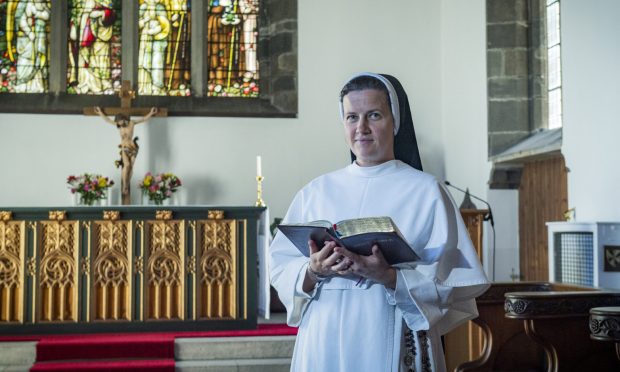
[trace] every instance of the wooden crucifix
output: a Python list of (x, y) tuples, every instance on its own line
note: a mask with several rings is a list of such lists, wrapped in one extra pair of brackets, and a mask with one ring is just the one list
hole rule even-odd
[[(121, 107), (90, 107), (84, 108), (83, 113), (88, 116), (98, 115), (108, 123), (116, 126), (120, 134), (121, 142), (118, 146), (120, 150), (120, 159), (115, 162), (116, 166), (121, 168), (121, 185), (122, 205), (128, 205), (131, 203), (130, 192), (131, 179), (134, 165), (139, 149), (138, 142), (138, 137), (134, 137), (134, 126), (147, 121), (154, 116), (160, 117), (167, 116), (167, 109), (154, 107), (150, 108), (135, 108), (131, 107), (131, 100), (135, 98), (135, 91), (131, 89), (131, 81), (124, 80), (119, 93), (121, 100)], [(131, 115), (139, 115), (144, 117), (137, 120), (131, 120)], [(114, 116), (113, 120), (107, 116)]]

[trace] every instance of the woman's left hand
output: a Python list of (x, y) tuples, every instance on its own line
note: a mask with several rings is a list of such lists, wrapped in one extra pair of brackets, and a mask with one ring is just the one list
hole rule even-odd
[(388, 288), (394, 289), (396, 284), (396, 270), (388, 264), (381, 251), (376, 243), (372, 248), (372, 254), (368, 256), (359, 255), (339, 246), (334, 248), (334, 252), (346, 257), (350, 263), (346, 271), (339, 272), (339, 274), (354, 274), (374, 281), (383, 285)]

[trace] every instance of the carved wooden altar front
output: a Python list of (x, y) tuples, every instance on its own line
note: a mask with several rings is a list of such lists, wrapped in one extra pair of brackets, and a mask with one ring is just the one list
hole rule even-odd
[(264, 208), (248, 207), (219, 208), (201, 207), (171, 207), (166, 209), (147, 207), (83, 207), (61, 209), (15, 208), (0, 211), (0, 333), (94, 332), (105, 331), (228, 329), (250, 328), (256, 326), (257, 222)]

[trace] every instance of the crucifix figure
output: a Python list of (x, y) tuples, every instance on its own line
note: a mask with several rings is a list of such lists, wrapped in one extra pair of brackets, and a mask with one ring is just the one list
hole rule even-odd
[[(127, 205), (131, 203), (130, 192), (130, 187), (133, 168), (139, 149), (138, 142), (138, 137), (134, 137), (134, 129), (135, 125), (148, 121), (152, 116), (167, 116), (167, 110), (164, 108), (159, 108), (153, 107), (149, 109), (143, 108), (131, 108), (131, 100), (135, 98), (135, 92), (131, 88), (131, 83), (128, 81), (123, 81), (121, 90), (119, 94), (121, 101), (121, 107), (109, 107), (104, 108), (96, 107), (84, 108), (84, 115), (97, 115), (107, 122), (116, 126), (121, 137), (121, 142), (118, 146), (120, 150), (120, 159), (115, 162), (116, 166), (121, 168), (121, 186), (122, 204)], [(143, 117), (137, 120), (131, 120), (131, 115), (142, 115)], [(110, 115), (115, 115), (113, 120), (108, 117)]]

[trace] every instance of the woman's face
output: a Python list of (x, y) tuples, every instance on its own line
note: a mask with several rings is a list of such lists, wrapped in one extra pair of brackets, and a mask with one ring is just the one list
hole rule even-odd
[(343, 100), (345, 136), (350, 149), (357, 156), (356, 163), (361, 166), (371, 166), (380, 164), (394, 159), (394, 126), (392, 113), (385, 93), (375, 89), (367, 89), (359, 91), (353, 91), (344, 96)]

